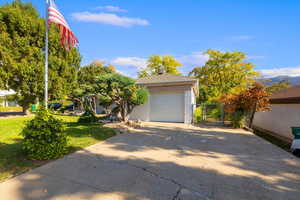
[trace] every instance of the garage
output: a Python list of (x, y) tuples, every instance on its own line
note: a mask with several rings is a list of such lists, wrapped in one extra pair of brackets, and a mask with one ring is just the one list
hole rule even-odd
[(162, 92), (158, 93), (152, 93), (150, 97), (150, 121), (167, 122), (184, 122), (184, 93), (182, 92), (173, 93), (167, 92)]
[(151, 121), (158, 122), (173, 122), (188, 123), (192, 123), (193, 117), (194, 108), (195, 108), (197, 92), (199, 91), (198, 86), (198, 80), (190, 77), (180, 76), (168, 74), (163, 74), (155, 75), (138, 79), (135, 83), (140, 87), (144, 87), (149, 91), (150, 95), (148, 102), (142, 105), (135, 107), (130, 115), (131, 120)]

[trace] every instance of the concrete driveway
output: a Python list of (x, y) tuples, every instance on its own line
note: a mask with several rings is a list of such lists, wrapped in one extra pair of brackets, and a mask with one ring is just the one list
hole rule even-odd
[(200, 200), (204, 199), (233, 200), (261, 199), (266, 200), (300, 200), (300, 164), (299, 159), (246, 131), (221, 128), (200, 128), (177, 124), (147, 123), (145, 127), (131, 133), (119, 135), (106, 141), (87, 148), (0, 184), (0, 198), (5, 200), (72, 199), (119, 200), (139, 199), (144, 200)]

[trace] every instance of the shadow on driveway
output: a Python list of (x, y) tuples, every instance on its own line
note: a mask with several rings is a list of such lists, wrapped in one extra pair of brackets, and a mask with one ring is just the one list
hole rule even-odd
[(272, 200), (299, 199), (300, 193), (300, 163), (297, 158), (250, 133), (242, 130), (208, 127), (204, 128), (188, 126), (181, 124), (146, 123), (146, 127), (127, 134), (119, 135), (70, 155), (0, 184), (0, 193), (3, 199), (93, 199), (118, 200), (141, 199), (145, 200), (152, 199), (181, 199), (188, 200), (215, 199), (226, 200), (257, 199)]

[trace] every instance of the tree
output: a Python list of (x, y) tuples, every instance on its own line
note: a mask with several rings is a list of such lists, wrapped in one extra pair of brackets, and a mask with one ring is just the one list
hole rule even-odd
[(253, 71), (254, 65), (251, 63), (245, 61), (246, 57), (244, 53), (235, 51), (236, 52), (222, 52), (215, 50), (210, 49), (205, 53), (209, 55), (209, 59), (204, 66), (200, 67), (196, 67), (190, 72), (190, 76), (193, 76), (199, 79), (199, 87), (202, 95), (204, 95), (199, 98), (203, 101), (212, 101), (210, 102), (218, 101), (222, 95), (230, 93), (237, 93), (241, 91), (251, 84), (258, 75), (258, 73)]
[(114, 66), (110, 65), (105, 66), (105, 63), (101, 61), (95, 61), (90, 64), (79, 69), (77, 77), (77, 88), (73, 90), (70, 96), (71, 99), (76, 102), (79, 103), (81, 107), (85, 106), (84, 110), (90, 110), (94, 112), (95, 114), (96, 110), (95, 108), (96, 106), (96, 101), (97, 95), (95, 89), (97, 83), (96, 82), (96, 78), (105, 74), (115, 73), (115, 71), (116, 71)]
[(144, 77), (152, 75), (157, 75), (161, 73), (167, 73), (176, 75), (180, 75), (181, 74), (178, 70), (177, 68), (183, 65), (172, 56), (164, 56), (154, 55), (148, 58), (148, 64), (146, 68), (139, 71), (138, 76), (140, 77)]
[(7, 89), (7, 85), (8, 77), (7, 71), (6, 73), (5, 71), (1, 66), (0, 69), (0, 89)]
[(249, 126), (251, 129), (255, 112), (268, 110), (270, 109), (269, 98), (270, 95), (263, 84), (258, 83), (254, 83), (253, 86), (250, 87), (238, 94), (232, 94), (226, 95), (222, 97), (222, 101), (226, 106), (227, 104), (226, 110), (233, 113), (236, 112), (242, 113), (244, 116), (246, 113), (250, 113)]
[(105, 99), (105, 104), (116, 104), (120, 112), (122, 121), (127, 121), (129, 113), (131, 113), (135, 106), (143, 104), (147, 102), (149, 94), (147, 90), (143, 88), (139, 88), (135, 85), (135, 81), (128, 77), (124, 76), (120, 74), (115, 73), (113, 74), (106, 74), (101, 76), (97, 78), (97, 84), (96, 91), (98, 95), (99, 95), (101, 99)]
[[(30, 105), (39, 101), (43, 101), (44, 91), (44, 82), (43, 80), (45, 36), (45, 20), (41, 18), (36, 10), (31, 3), (23, 3), (19, 0), (15, 0), (10, 4), (6, 4), (0, 7), (0, 79), (1, 77), (0, 86), (15, 90), (17, 94), (16, 99), (23, 108), (23, 112), (26, 113)], [(51, 25), (49, 35), (49, 94), (50, 100), (54, 100), (63, 98), (71, 92), (76, 80), (76, 71), (80, 65), (81, 58), (78, 49), (73, 49), (70, 51), (65, 51), (60, 42), (59, 31), (56, 26)]]
[(104, 74), (111, 73), (115, 73), (116, 71), (114, 66), (110, 65), (108, 65), (106, 66), (104, 62), (98, 60), (91, 63), (90, 64), (80, 68), (78, 72), (78, 81), (79, 85), (89, 84), (93, 84), (95, 83), (95, 79), (97, 76), (101, 76), (104, 72)]
[(276, 82), (266, 88), (268, 92), (273, 93), (280, 90), (290, 88), (291, 86), (290, 82), (287, 80), (282, 80), (278, 82)]

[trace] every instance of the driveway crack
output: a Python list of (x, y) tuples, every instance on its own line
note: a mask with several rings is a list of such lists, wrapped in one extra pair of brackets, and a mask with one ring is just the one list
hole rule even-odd
[(180, 186), (176, 193), (172, 199), (173, 200), (180, 200), (178, 198), (180, 193), (182, 189)]
[(144, 172), (149, 174), (150, 175), (162, 180), (173, 183), (175, 185), (179, 188), (178, 189), (176, 192), (176, 193), (172, 199), (173, 200), (177, 200), (179, 195), (182, 190), (182, 189), (186, 189), (196, 195), (206, 199), (209, 200), (209, 198), (205, 195), (204, 195), (200, 192), (196, 191), (193, 189), (187, 187), (182, 184), (171, 178), (159, 175), (159, 174), (152, 171), (145, 167), (138, 166), (130, 163), (128, 161), (120, 162), (113, 160), (107, 160), (103, 159), (100, 155), (96, 155), (96, 158), (104, 162), (107, 162), (116, 164), (121, 165), (125, 165), (136, 168), (137, 169), (143, 170)]

